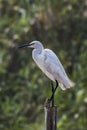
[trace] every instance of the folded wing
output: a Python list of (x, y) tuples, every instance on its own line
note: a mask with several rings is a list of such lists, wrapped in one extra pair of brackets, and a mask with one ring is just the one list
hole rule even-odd
[(44, 52), (44, 64), (45, 68), (50, 74), (54, 76), (54, 79), (58, 81), (59, 82), (59, 86), (63, 89), (61, 90), (64, 90), (73, 86), (73, 85), (67, 75), (63, 67), (58, 58), (53, 51), (49, 50), (50, 49), (45, 49)]

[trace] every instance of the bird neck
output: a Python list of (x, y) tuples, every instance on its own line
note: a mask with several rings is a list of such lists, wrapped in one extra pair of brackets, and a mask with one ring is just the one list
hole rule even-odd
[(37, 47), (32, 51), (37, 54), (41, 54), (44, 48), (41, 44), (40, 46)]

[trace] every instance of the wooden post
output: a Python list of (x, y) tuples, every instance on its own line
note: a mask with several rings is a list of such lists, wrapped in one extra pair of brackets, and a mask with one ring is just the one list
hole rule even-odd
[(45, 103), (45, 118), (46, 130), (57, 130), (57, 106), (54, 106), (50, 105), (50, 103), (48, 99), (47, 99)]

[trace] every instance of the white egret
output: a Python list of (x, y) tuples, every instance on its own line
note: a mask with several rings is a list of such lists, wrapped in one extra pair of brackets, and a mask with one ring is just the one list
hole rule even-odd
[(33, 41), (33, 42), (20, 46), (17, 48), (22, 48), (28, 46), (31, 48), (33, 48), (32, 55), (33, 59), (35, 62), (43, 72), (44, 73), (45, 73), (48, 78), (55, 82), (56, 82), (56, 86), (54, 90), (52, 87), (53, 92), (52, 97), (51, 95), (51, 99), (54, 95), (54, 93), (58, 85), (58, 82), (62, 90), (67, 90), (65, 89), (69, 88), (73, 86), (73, 84), (68, 77), (63, 67), (55, 53), (51, 50), (49, 49), (44, 49), (44, 48), (41, 42), (37, 41)]

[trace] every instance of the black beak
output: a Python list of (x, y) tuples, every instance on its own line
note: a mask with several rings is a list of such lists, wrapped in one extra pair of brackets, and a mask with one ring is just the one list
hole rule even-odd
[(31, 44), (27, 43), (29, 44), (21, 45), (23, 46), (18, 46), (18, 48), (23, 48), (27, 46), (31, 46)]

